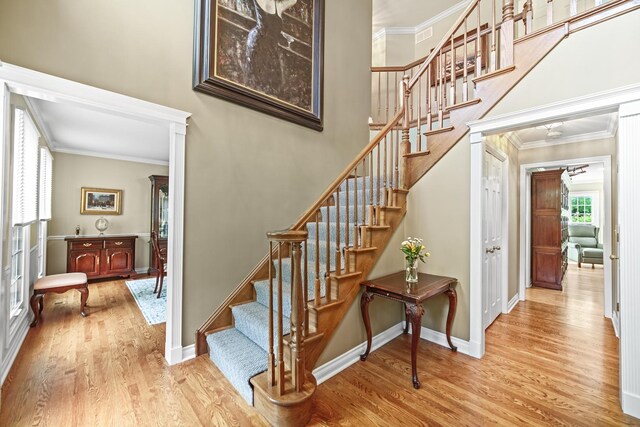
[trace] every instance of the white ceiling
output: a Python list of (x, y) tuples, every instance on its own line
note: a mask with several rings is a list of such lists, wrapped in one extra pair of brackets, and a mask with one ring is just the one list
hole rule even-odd
[(168, 165), (169, 157), (169, 130), (167, 126), (146, 122), (117, 115), (97, 111), (72, 105), (29, 98), (30, 103), (34, 108), (39, 120), (44, 127), (54, 151), (141, 162)]
[(507, 135), (516, 146), (520, 149), (528, 149), (577, 142), (600, 139), (611, 138), (615, 136), (617, 129), (617, 113), (614, 112), (558, 122), (556, 126), (549, 130), (543, 127), (544, 123), (539, 126), (522, 129), (511, 132)]
[[(442, 12), (458, 4), (462, 0), (373, 0), (373, 34), (384, 28), (397, 27), (414, 27), (432, 18)], [(466, 0), (462, 1), (466, 4)]]
[[(577, 175), (571, 177), (571, 184), (577, 184), (596, 183), (596, 182), (600, 183), (604, 181), (604, 163), (593, 163), (584, 169), (585, 173)], [(575, 165), (567, 165), (570, 166), (577, 166)]]

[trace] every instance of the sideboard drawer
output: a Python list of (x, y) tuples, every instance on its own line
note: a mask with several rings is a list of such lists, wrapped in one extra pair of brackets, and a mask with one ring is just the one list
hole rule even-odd
[(130, 248), (133, 247), (134, 240), (132, 239), (115, 239), (113, 240), (105, 240), (105, 248), (108, 249), (126, 248)]
[(101, 249), (103, 246), (103, 240), (82, 240), (84, 241), (73, 242), (69, 242), (71, 251), (72, 250), (93, 249)]

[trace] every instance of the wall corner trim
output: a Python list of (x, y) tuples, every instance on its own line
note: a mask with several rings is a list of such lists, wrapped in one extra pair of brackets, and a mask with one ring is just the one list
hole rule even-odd
[[(318, 384), (320, 384), (326, 381), (360, 360), (360, 356), (366, 349), (366, 342), (364, 342), (326, 363), (314, 369), (313, 372)], [(375, 351), (395, 338), (401, 335), (403, 331), (404, 323), (400, 322), (372, 338), (372, 344), (371, 351)]]
[(510, 300), (508, 303), (507, 310), (507, 314), (511, 312), (513, 310), (520, 300), (519, 295), (519, 293), (516, 293)]
[(20, 318), (20, 324), (12, 342), (10, 343), (4, 358), (0, 367), (0, 386), (3, 384), (17, 356), (28, 333), (31, 320), (32, 322), (30, 308), (28, 313)]
[[(449, 346), (446, 338), (446, 334), (441, 332), (430, 329), (423, 326), (421, 329), (420, 338), (447, 348), (449, 348)], [(472, 355), (470, 351), (470, 342), (456, 337), (451, 337), (453, 343), (457, 348), (457, 352), (468, 355)]]
[(625, 392), (621, 392), (621, 405), (624, 413), (635, 417), (640, 419), (640, 396), (631, 393)]
[(196, 356), (195, 348), (195, 344), (191, 344), (191, 345), (184, 347), (182, 347), (181, 356), (181, 362), (186, 362), (186, 361), (194, 359)]

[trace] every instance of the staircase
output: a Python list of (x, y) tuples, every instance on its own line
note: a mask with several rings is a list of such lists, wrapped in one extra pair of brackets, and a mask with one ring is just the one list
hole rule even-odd
[[(311, 404), (316, 383), (311, 371), (341, 320), (358, 295), (360, 283), (366, 279), (406, 212), (408, 190), (468, 132), (467, 122), (481, 118), (515, 86), (543, 57), (572, 32), (640, 7), (630, 0), (616, 0), (553, 24), (553, 1), (547, 3), (547, 26), (533, 32), (532, 2), (528, 0), (522, 13), (514, 14), (513, 0), (505, 0), (499, 17), (493, 0), (473, 0), (428, 57), (404, 67), (372, 67), (374, 100), (372, 129), (380, 130), (374, 138), (289, 230), (268, 233), (269, 252), (196, 333), (196, 355), (207, 354), (244, 398), (273, 425), (305, 425), (311, 417)], [(491, 22), (481, 24), (481, 16), (490, 16)]]

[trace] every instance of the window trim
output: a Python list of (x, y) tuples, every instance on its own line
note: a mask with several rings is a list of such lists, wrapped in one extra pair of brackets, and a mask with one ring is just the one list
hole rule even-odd
[[(569, 194), (569, 224), (578, 224), (593, 225), (597, 227), (601, 227), (600, 216), (600, 192), (596, 190), (590, 190), (586, 191), (570, 191)], [(591, 222), (573, 222), (573, 216), (571, 212), (572, 206), (572, 199), (575, 197), (590, 197), (592, 202), (591, 203)]]

